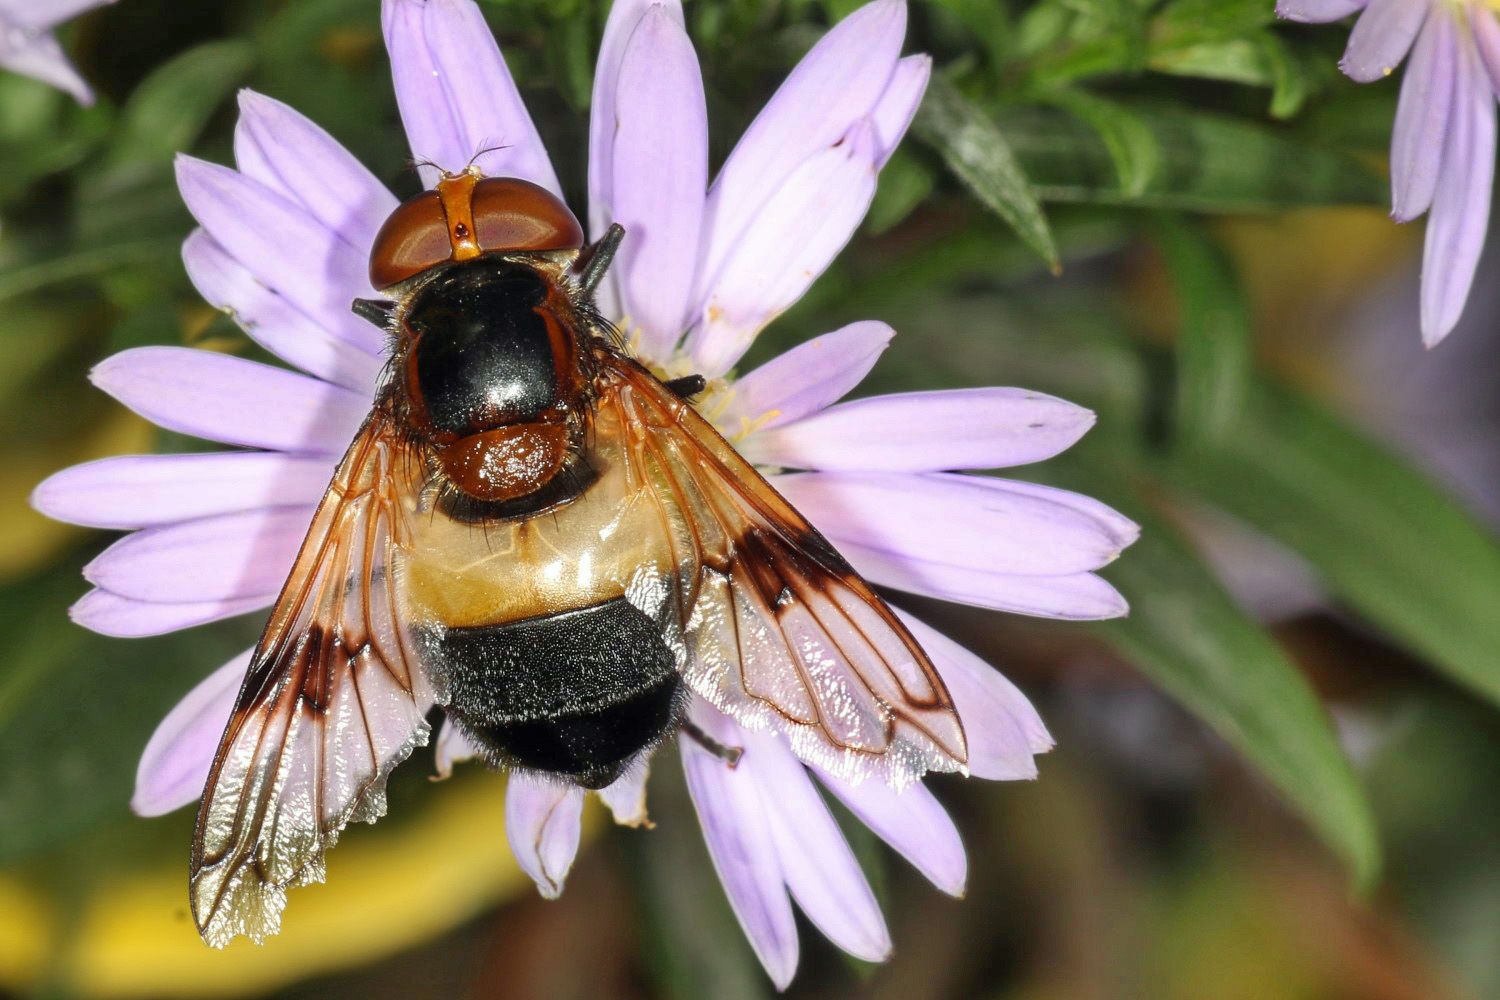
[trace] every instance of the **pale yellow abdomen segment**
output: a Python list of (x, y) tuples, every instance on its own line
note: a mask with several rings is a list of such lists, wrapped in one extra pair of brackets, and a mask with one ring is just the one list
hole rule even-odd
[(623, 596), (654, 618), (679, 571), (693, 572), (696, 565), (681, 517), (674, 511), (663, 511), (653, 490), (641, 488), (621, 455), (619, 431), (613, 408), (606, 408), (595, 421), (586, 458), (597, 478), (577, 499), (535, 516), (473, 524), (457, 521), (435, 510), (418, 511), (411, 520), (411, 541), (398, 570), (411, 622), (455, 628), (495, 624), (582, 608)]

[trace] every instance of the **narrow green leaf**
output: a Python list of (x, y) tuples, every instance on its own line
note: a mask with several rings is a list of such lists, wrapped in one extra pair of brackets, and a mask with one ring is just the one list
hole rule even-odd
[(1302, 815), (1344, 861), (1357, 885), (1368, 888), (1380, 870), (1379, 846), (1369, 804), (1321, 704), (1302, 675), (1267, 634), (1238, 607), (1198, 559), (1166, 524), (1147, 518), (1141, 538), (1106, 574), (1132, 600), (1131, 616), (1101, 626), (1120, 649), (1142, 671), (1234, 746)]
[(1150, 68), (1156, 71), (1181, 76), (1218, 80), (1256, 86), (1270, 86), (1274, 77), (1263, 47), (1255, 40), (1246, 38), (1207, 42), (1157, 51), (1151, 57)]
[(253, 61), (253, 48), (247, 41), (223, 40), (201, 44), (161, 65), (142, 81), (123, 108), (112, 153), (113, 163), (120, 164), (148, 161), (167, 162), (177, 151), (190, 148), (216, 109), (248, 72)]
[(1176, 216), (1158, 216), (1152, 230), (1170, 275), (1180, 314), (1176, 345), (1176, 437), (1188, 444), (1220, 441), (1231, 432), (1239, 416), (1250, 377), (1252, 358), (1251, 313), (1231, 260), (1221, 247), (1205, 235), (1201, 228)]
[(1139, 198), (1144, 192), (1161, 163), (1161, 151), (1154, 134), (1142, 118), (1130, 109), (1120, 104), (1077, 89), (1064, 88), (1045, 95), (1045, 99), (1069, 112), (1096, 131), (1114, 163), (1120, 191), (1125, 198)]
[(1348, 204), (1383, 204), (1388, 183), (1360, 160), (1287, 131), (1229, 117), (1207, 114), (1174, 105), (1130, 103), (1130, 107), (1153, 135), (1162, 161), (1139, 197), (1130, 197), (1121, 185), (1114, 158), (1096, 130), (1057, 108), (1033, 105), (1005, 107), (998, 116), (999, 125), (1039, 197), (1048, 201), (1116, 203), (1216, 212), (1261, 211), (1299, 205)]
[(1176, 0), (1164, 8), (1157, 19), (1156, 30), (1167, 44), (1190, 44), (1202, 41), (1220, 40), (1242, 35), (1275, 22), (1274, 4), (1259, 0)]
[(1061, 267), (1057, 248), (1039, 201), (1000, 127), (980, 108), (968, 100), (952, 84), (940, 77), (933, 77), (913, 126), (914, 133), (924, 142), (936, 149), (950, 168), (983, 203), (1013, 227), (1024, 242), (1039, 254), (1055, 271)]
[(102, 100), (85, 109), (68, 95), (42, 82), (12, 73), (2, 73), (0, 77), (0, 198), (9, 199), (21, 193), (40, 176), (71, 168), (95, 154), (98, 146), (107, 141), (117, 111)]
[(69, 250), (57, 256), (14, 268), (0, 269), (0, 302), (60, 282), (95, 276), (137, 264), (169, 260), (180, 252), (180, 238), (154, 239)]
[(1500, 704), (1500, 629), (1496, 628), (1496, 609), (1500, 607), (1500, 548), (1496, 539), (1435, 484), (1402, 459), (1295, 392), (1262, 383), (1251, 388), (1242, 420), (1216, 449), (1178, 454), (1163, 467), (1172, 480), (1283, 542), (1315, 566), (1335, 595), (1448, 675)]
[(1261, 33), (1259, 42), (1271, 71), (1273, 83), (1273, 93), (1270, 112), (1274, 117), (1285, 119), (1294, 116), (1301, 108), (1311, 88), (1311, 83), (1306, 69), (1279, 35), (1269, 32)]
[(1031, 5), (1020, 17), (1016, 27), (1016, 53), (1023, 57), (1039, 56), (1063, 44), (1077, 17), (1077, 13), (1057, 2), (1044, 2)]

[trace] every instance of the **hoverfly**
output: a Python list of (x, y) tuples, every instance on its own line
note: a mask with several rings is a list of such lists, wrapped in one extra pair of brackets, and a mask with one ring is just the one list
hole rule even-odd
[(258, 940), (277, 929), (286, 889), (323, 879), (324, 853), (347, 823), (383, 815), (385, 778), (426, 736), (436, 706), (494, 767), (538, 772), (591, 789), (605, 787), (680, 730), (733, 759), (684, 720), (693, 694), (751, 728), (782, 731), (798, 755), (842, 776), (908, 783), (927, 769), (962, 770), (967, 746), (949, 694), (926, 655), (886, 605), (837, 553), (690, 404), (706, 385), (699, 375), (664, 382), (628, 354), (591, 299), (625, 231), (617, 225), (592, 246), (562, 200), (528, 181), (482, 176), (472, 166), (399, 205), (378, 233), (370, 259), (371, 284), (390, 299), (356, 301), (354, 310), (388, 331), (389, 356), (369, 415), (333, 476), (255, 651), (206, 783), (191, 858), (191, 904), (203, 939), (220, 947), (240, 932)]

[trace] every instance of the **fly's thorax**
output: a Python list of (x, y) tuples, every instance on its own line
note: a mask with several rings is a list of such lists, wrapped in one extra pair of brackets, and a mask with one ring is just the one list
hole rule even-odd
[(588, 308), (578, 302), (566, 269), (576, 254), (570, 252), (488, 255), (436, 269), (401, 298), (395, 319), (399, 339), (393, 372), (408, 424), (427, 443), (452, 486), (466, 496), (489, 504), (524, 498), (546, 488), (578, 453), (588, 430), (590, 379), (587, 340), (592, 335)]

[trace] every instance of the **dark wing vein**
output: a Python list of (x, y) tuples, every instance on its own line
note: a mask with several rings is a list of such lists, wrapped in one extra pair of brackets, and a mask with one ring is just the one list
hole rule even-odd
[(319, 508), (254, 655), (209, 776), (195, 832), (190, 897), (200, 932), (208, 943), (221, 947), (239, 933), (259, 941), (277, 930), (287, 888), (322, 880), (325, 853), (350, 820), (373, 820), (384, 812), (384, 784), (389, 771), (427, 738), (426, 712), (434, 702), (430, 686), (411, 650), (395, 590), (394, 561), (407, 536), (406, 519), (420, 484), (413, 472), (421, 463), (402, 460), (406, 444), (379, 412), (367, 421), (342, 461)]
[(785, 732), (799, 757), (855, 780), (874, 774), (900, 787), (929, 770), (961, 770), (967, 758), (965, 738), (950, 697), (931, 661), (889, 608), (820, 535), (699, 414), (633, 361), (605, 354), (599, 359), (615, 381), (603, 392), (600, 405), (617, 404), (627, 435), (627, 456), (653, 493), (665, 530), (693, 541), (696, 571), (674, 582), (682, 611), (678, 624), (687, 656), (679, 668), (694, 691), (748, 727)]

